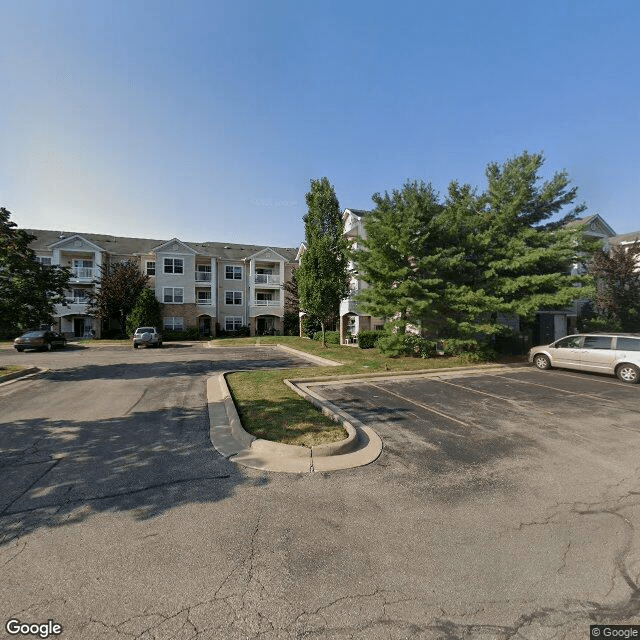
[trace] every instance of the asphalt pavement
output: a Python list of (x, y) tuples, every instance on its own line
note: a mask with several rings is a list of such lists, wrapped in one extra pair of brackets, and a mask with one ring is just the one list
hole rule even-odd
[(223, 370), (271, 366), (300, 367), (305, 361), (271, 349), (220, 351), (190, 345), (159, 350), (81, 349), (49, 354), (18, 354), (0, 349), (0, 363), (25, 362), (51, 368), (45, 375), (0, 386), (0, 567), (0, 615), (34, 623), (52, 620), (63, 625), (62, 639), (238, 639), (403, 638), (492, 639), (586, 638), (591, 622), (640, 623), (640, 461), (639, 386), (625, 387), (610, 377), (525, 370), (492, 377), (450, 374), (421, 388), (419, 380), (326, 386), (320, 391), (381, 434), (385, 447), (376, 462), (356, 469), (308, 474), (273, 473), (238, 466), (216, 452), (209, 439), (205, 380)]

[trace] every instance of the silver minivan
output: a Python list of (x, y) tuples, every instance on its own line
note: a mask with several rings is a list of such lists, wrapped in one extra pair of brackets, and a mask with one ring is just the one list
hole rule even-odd
[(637, 383), (640, 379), (640, 334), (599, 334), (577, 334), (564, 337), (548, 345), (536, 346), (531, 348), (528, 354), (528, 360), (538, 368), (543, 370), (554, 367), (604, 373), (615, 375), (625, 383)]

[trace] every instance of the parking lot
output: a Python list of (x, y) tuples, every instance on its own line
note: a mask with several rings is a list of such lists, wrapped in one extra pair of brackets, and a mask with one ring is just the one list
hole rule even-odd
[(415, 456), (420, 451), (431, 457), (434, 450), (441, 450), (453, 465), (457, 459), (470, 461), (483, 455), (496, 455), (496, 445), (503, 449), (512, 444), (514, 448), (549, 442), (563, 442), (599, 451), (615, 438), (616, 442), (635, 441), (640, 435), (640, 386), (625, 384), (611, 377), (564, 370), (541, 371), (528, 367), (514, 367), (504, 372), (485, 374), (467, 374), (451, 372), (420, 377), (413, 376), (342, 384), (326, 384), (313, 386), (327, 399), (362, 422), (374, 427), (384, 437), (385, 443), (399, 452), (405, 448), (401, 434), (416, 436), (411, 441), (411, 455)]
[(39, 377), (12, 382), (0, 387), (0, 561), (5, 577), (0, 587), (3, 623), (14, 615), (24, 622), (56, 621), (64, 627), (63, 640), (242, 639), (258, 640), (395, 639), (523, 640), (588, 637), (591, 622), (640, 623), (640, 385), (625, 385), (610, 377), (515, 367), (492, 373), (439, 372), (428, 376), (323, 385), (316, 389), (382, 435), (383, 454), (371, 465), (345, 471), (308, 474), (276, 474), (240, 467), (219, 455), (210, 444), (205, 390), (207, 377), (226, 369), (305, 366), (306, 361), (272, 349), (211, 349), (186, 344), (164, 349), (68, 348), (60, 352), (19, 354), (0, 349), (1, 361), (35, 364), (50, 370)]

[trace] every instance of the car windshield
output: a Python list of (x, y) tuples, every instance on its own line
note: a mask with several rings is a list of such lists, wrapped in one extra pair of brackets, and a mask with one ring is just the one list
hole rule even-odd
[(152, 333), (155, 331), (154, 327), (142, 327), (137, 329), (136, 333), (145, 333), (149, 332)]
[(30, 332), (27, 332), (20, 337), (25, 338), (37, 338), (42, 337), (46, 334), (45, 333), (44, 331), (34, 331)]

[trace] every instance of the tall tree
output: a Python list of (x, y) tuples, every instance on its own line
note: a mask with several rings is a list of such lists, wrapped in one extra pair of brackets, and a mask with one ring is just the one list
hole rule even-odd
[(358, 270), (358, 276), (370, 286), (359, 293), (358, 300), (363, 310), (379, 317), (394, 318), (397, 327), (402, 333), (407, 322), (424, 326), (435, 320), (440, 312), (439, 304), (445, 285), (438, 262), (438, 251), (449, 246), (445, 239), (438, 235), (439, 221), (443, 208), (433, 187), (420, 182), (407, 182), (403, 188), (383, 195), (375, 194), (372, 199), (377, 206), (365, 218), (364, 224), (367, 238), (358, 241), (359, 246), (352, 254)]
[(632, 244), (612, 247), (609, 251), (603, 250), (596, 251), (589, 268), (597, 283), (597, 292), (595, 298), (595, 307), (599, 316), (604, 319), (610, 319), (618, 322), (622, 330), (626, 332), (640, 332), (640, 239), (636, 239)]
[[(566, 308), (577, 298), (586, 296), (588, 290), (576, 285), (588, 285), (590, 277), (570, 275), (570, 267), (579, 254), (593, 246), (585, 240), (581, 226), (566, 226), (585, 209), (584, 205), (572, 206), (578, 193), (565, 171), (555, 173), (551, 180), (541, 181), (540, 173), (544, 160), (542, 155), (525, 152), (501, 164), (489, 163), (486, 172), (488, 184), (484, 193), (471, 195), (468, 188), (460, 189), (453, 183), (446, 206), (445, 225), (454, 232), (455, 242), (464, 250), (465, 258), (451, 278), (446, 295), (451, 319), (450, 330), (458, 335), (469, 336), (479, 333), (490, 334), (504, 333), (506, 329), (499, 320), (499, 314), (515, 314), (526, 321), (532, 320), (537, 310)], [(549, 219), (560, 214), (554, 221)]]
[(101, 267), (100, 287), (90, 296), (89, 313), (102, 321), (109, 321), (114, 318), (118, 321), (122, 336), (127, 334), (127, 318), (135, 306), (139, 295), (146, 286), (149, 278), (146, 274), (141, 273), (139, 266), (136, 262), (129, 260), (106, 264)]
[(326, 347), (325, 334), (325, 324), (330, 317), (338, 312), (340, 301), (348, 295), (349, 287), (349, 280), (347, 256), (347, 242), (343, 235), (343, 227), (340, 206), (333, 187), (325, 176), (323, 179), (311, 180), (311, 189), (306, 195), (308, 211), (304, 217), (306, 250), (301, 257), (301, 264), (295, 275), (298, 287), (301, 309), (320, 323), (323, 335), (323, 343)]
[(0, 210), (0, 335), (9, 335), (21, 330), (53, 322), (53, 305), (64, 300), (64, 292), (70, 277), (70, 272), (63, 267), (42, 265), (36, 259), (35, 252), (28, 246), (36, 237), (22, 230), (16, 229), (17, 225), (10, 220), (11, 213), (3, 206)]
[(138, 296), (135, 305), (128, 316), (126, 325), (128, 334), (132, 335), (139, 326), (151, 326), (156, 327), (158, 331), (162, 331), (162, 325), (161, 306), (152, 289), (145, 286)]
[(515, 314), (530, 321), (538, 310), (568, 307), (577, 297), (586, 297), (585, 289), (575, 286), (589, 282), (587, 276), (570, 276), (570, 265), (584, 248), (580, 226), (565, 226), (584, 210), (584, 204), (575, 207), (553, 222), (548, 221), (573, 203), (578, 193), (565, 172), (556, 173), (551, 180), (542, 182), (539, 173), (544, 161), (542, 154), (524, 153), (500, 165), (494, 162), (487, 167), (487, 189), (479, 193), (468, 185), (451, 182), (445, 201), (441, 202), (431, 187), (422, 183), (409, 183), (400, 191), (373, 197), (377, 208), (364, 220), (368, 238), (363, 242), (365, 249), (356, 256), (360, 277), (371, 286), (359, 295), (365, 310), (375, 315), (400, 318), (440, 337), (468, 337), (505, 333), (509, 330), (502, 324), (500, 314)]

